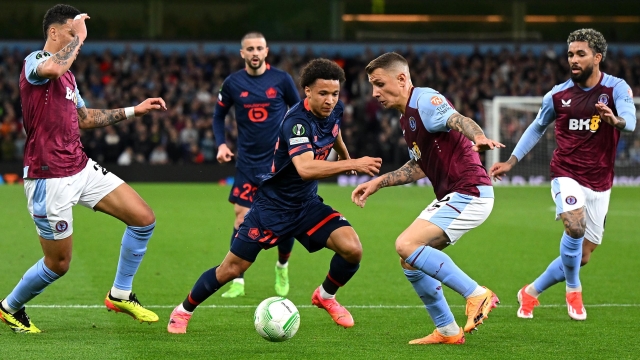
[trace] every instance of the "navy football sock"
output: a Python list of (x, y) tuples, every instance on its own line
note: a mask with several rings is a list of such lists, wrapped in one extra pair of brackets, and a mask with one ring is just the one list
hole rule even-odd
[(288, 239), (283, 241), (278, 244), (278, 261), (281, 265), (285, 265), (287, 263), (293, 248), (295, 240), (292, 236), (291, 238)]
[(183, 302), (184, 309), (190, 312), (193, 312), (197, 306), (213, 294), (224, 284), (220, 284), (216, 276), (216, 270), (218, 266), (217, 266), (204, 272), (196, 282), (189, 294)]
[(359, 263), (355, 264), (349, 262), (336, 253), (333, 257), (330, 264), (330, 269), (322, 285), (322, 286), (327, 293), (334, 295), (340, 287), (344, 286), (355, 274), (359, 267)]
[[(235, 238), (238, 232), (238, 229), (234, 228), (230, 241), (230, 246), (232, 245)], [(242, 273), (236, 278), (241, 279), (244, 277), (244, 273)]]

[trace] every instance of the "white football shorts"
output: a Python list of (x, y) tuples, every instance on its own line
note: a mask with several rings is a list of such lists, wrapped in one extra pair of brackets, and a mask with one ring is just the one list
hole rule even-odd
[(90, 158), (85, 168), (77, 174), (68, 177), (44, 179), (24, 179), (25, 194), (27, 198), (29, 212), (34, 221), (38, 233), (42, 238), (50, 240), (61, 240), (73, 234), (73, 225), (72, 206), (79, 204), (92, 209), (101, 199), (125, 182), (120, 178), (103, 168)]
[(479, 226), (487, 219), (491, 212), (494, 204), (493, 191), (492, 186), (478, 186), (481, 188), (481, 197), (476, 197), (455, 192), (448, 194), (440, 200), (434, 200), (417, 218), (428, 221), (439, 227), (446, 233), (450, 240), (449, 244), (453, 245), (457, 240), (470, 230)]
[(583, 186), (571, 178), (565, 177), (553, 178), (551, 185), (551, 194), (556, 205), (556, 220), (560, 219), (560, 214), (564, 212), (570, 211), (585, 207), (586, 224), (585, 239), (597, 245), (601, 245), (603, 236), (610, 198), (611, 189), (602, 192), (598, 192)]

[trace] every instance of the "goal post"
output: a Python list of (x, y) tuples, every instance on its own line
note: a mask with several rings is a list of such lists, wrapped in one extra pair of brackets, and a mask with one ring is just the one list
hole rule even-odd
[[(486, 152), (485, 159), (485, 166), (489, 169), (494, 163), (508, 160), (516, 144), (526, 129), (536, 117), (542, 103), (543, 97), (504, 96), (498, 96), (484, 102), (485, 122), (485, 130), (490, 138), (505, 144), (505, 148)], [(549, 166), (552, 154), (556, 147), (554, 128), (555, 122), (550, 124), (543, 136), (529, 154), (523, 159), (519, 163), (502, 182), (496, 182), (495, 185), (541, 185), (549, 182)], [(633, 133), (622, 132), (616, 159), (614, 185), (640, 185), (640, 130), (638, 126)], [(636, 120), (640, 114), (640, 97), (635, 97), (634, 101), (636, 108)]]

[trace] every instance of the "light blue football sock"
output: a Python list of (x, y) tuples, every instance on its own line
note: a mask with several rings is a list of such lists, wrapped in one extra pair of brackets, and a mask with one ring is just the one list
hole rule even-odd
[(404, 261), (412, 267), (422, 270), (426, 274), (438, 280), (447, 286), (460, 294), (466, 298), (475, 290), (478, 284), (459, 268), (448, 255), (441, 251), (427, 246), (420, 246)]
[(577, 288), (581, 286), (579, 276), (580, 266), (582, 255), (582, 246), (584, 237), (576, 239), (571, 237), (565, 231), (563, 234), (560, 245), (560, 257), (563, 265), (566, 282), (566, 286), (569, 288)]
[(438, 329), (454, 322), (455, 320), (444, 296), (441, 283), (435, 279), (427, 275), (423, 272), (419, 270), (410, 270), (404, 269), (404, 273), (416, 292), (419, 296), (424, 304), (427, 311)]
[(44, 265), (44, 258), (42, 258), (25, 273), (20, 281), (13, 290), (6, 298), (7, 304), (11, 309), (6, 310), (19, 310), (29, 301), (42, 292), (45, 288), (61, 277), (55, 273)]
[(130, 291), (132, 287), (133, 278), (137, 271), (147, 249), (147, 244), (154, 231), (155, 225), (155, 221), (153, 224), (143, 227), (128, 226), (122, 239), (120, 255), (115, 280), (113, 286), (117, 289)]
[(533, 282), (533, 286), (535, 290), (539, 293), (541, 293), (545, 290), (554, 285), (565, 280), (565, 275), (564, 273), (562, 261), (560, 257), (553, 260), (544, 272)]

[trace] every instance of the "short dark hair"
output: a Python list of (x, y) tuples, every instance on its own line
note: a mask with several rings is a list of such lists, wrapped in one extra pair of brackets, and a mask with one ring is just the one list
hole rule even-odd
[(300, 75), (300, 84), (303, 89), (308, 86), (311, 86), (317, 79), (330, 80), (338, 80), (342, 84), (345, 80), (345, 74), (342, 68), (335, 62), (331, 60), (323, 58), (319, 58), (311, 61), (302, 68)]
[(261, 32), (254, 31), (250, 32), (249, 32), (244, 35), (241, 40), (241, 47), (244, 40), (248, 39), (259, 38), (265, 39), (265, 43), (266, 42), (266, 38), (265, 37)]
[(49, 27), (53, 24), (59, 24), (61, 25), (66, 23), (68, 19), (72, 19), (81, 13), (79, 10), (72, 6), (63, 4), (57, 4), (48, 10), (45, 15), (43, 21), (43, 30), (45, 41), (47, 40), (48, 36), (48, 31)]
[(370, 62), (365, 68), (366, 74), (370, 74), (375, 70), (380, 68), (384, 70), (388, 69), (394, 66), (395, 64), (400, 63), (403, 65), (408, 66), (407, 60), (401, 55), (395, 52), (388, 52), (381, 55), (375, 59)]
[(599, 32), (594, 29), (590, 28), (585, 28), (571, 32), (567, 40), (567, 44), (570, 44), (572, 42), (587, 42), (589, 47), (594, 51), (594, 54), (601, 53), (602, 55), (602, 61), (604, 61), (606, 57), (607, 47), (607, 43), (603, 35)]

